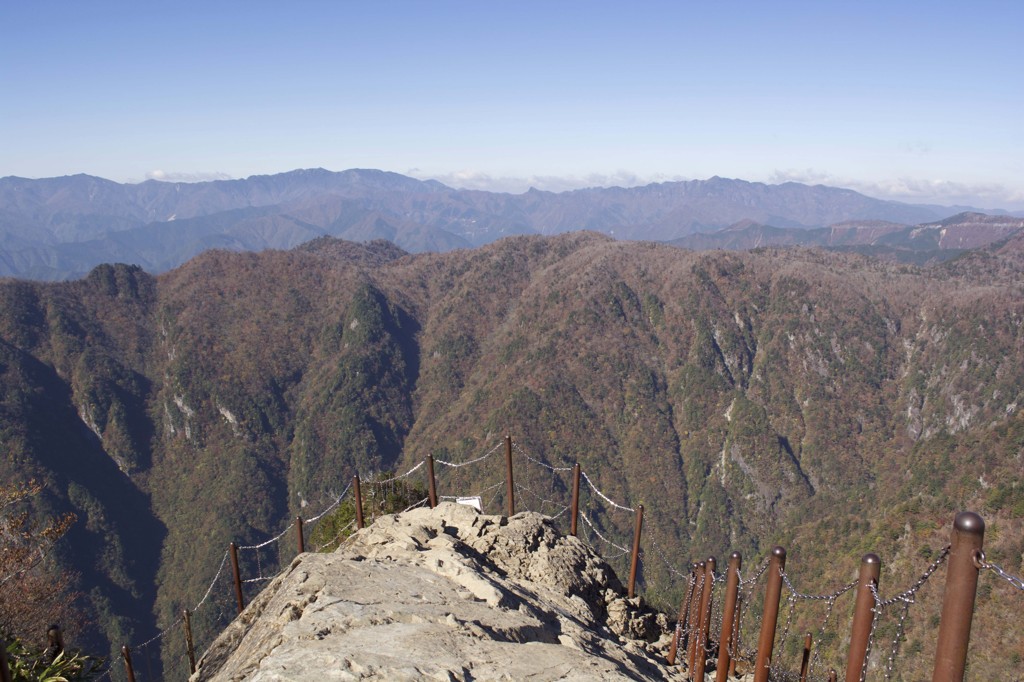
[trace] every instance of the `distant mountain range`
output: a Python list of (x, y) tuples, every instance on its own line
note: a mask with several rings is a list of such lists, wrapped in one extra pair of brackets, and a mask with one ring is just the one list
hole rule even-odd
[(852, 221), (815, 229), (781, 228), (745, 220), (722, 230), (697, 233), (671, 241), (673, 245), (698, 251), (716, 249), (743, 250), (772, 246), (814, 246), (839, 251), (850, 251), (894, 261), (920, 264), (945, 261), (967, 251), (992, 244), (1024, 231), (1024, 218), (1002, 215), (990, 215), (974, 212), (964, 212), (940, 221), (913, 226), (883, 221)]
[(708, 180), (653, 184), (634, 188), (594, 188), (558, 193), (533, 190), (518, 195), (454, 189), (435, 181), (423, 181), (379, 170), (349, 170), (341, 172), (313, 169), (235, 180), (194, 183), (146, 182), (126, 185), (86, 175), (32, 180), (15, 177), (0, 178), (0, 275), (39, 279), (66, 279), (81, 276), (100, 263), (118, 261), (140, 265), (152, 273), (169, 270), (211, 247), (238, 251), (289, 248), (324, 235), (355, 241), (387, 239), (412, 252), (439, 251), (483, 245), (505, 236), (520, 234), (551, 234), (588, 229), (623, 239), (667, 241), (734, 226), (729, 233), (709, 241), (720, 246), (753, 224), (773, 226), (795, 243), (815, 243), (822, 238), (816, 231), (807, 242), (798, 230), (827, 228), (856, 221), (885, 221), (907, 226), (944, 220), (971, 207), (924, 206), (874, 199), (850, 190), (793, 183), (770, 185), (715, 177)]

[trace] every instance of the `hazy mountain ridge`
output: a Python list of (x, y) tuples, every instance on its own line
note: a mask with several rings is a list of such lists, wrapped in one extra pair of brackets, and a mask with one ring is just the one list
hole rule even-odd
[(293, 247), (316, 236), (328, 235), (355, 241), (387, 239), (414, 253), (477, 246), (514, 234), (552, 234), (583, 229), (612, 234), (617, 238), (665, 241), (747, 220), (788, 229), (818, 228), (853, 220), (884, 220), (907, 224), (930, 223), (960, 210), (876, 200), (850, 190), (793, 183), (771, 185), (719, 178), (654, 184), (631, 188), (593, 188), (557, 193), (530, 191), (519, 195), (452, 189), (434, 181), (423, 181), (384, 171), (354, 169), (340, 172), (312, 169), (240, 179), (192, 183), (147, 182), (126, 185), (86, 175), (35, 180), (13, 177), (0, 178), (0, 274), (49, 280), (80, 276), (99, 263), (120, 259), (159, 273), (177, 266), (206, 249), (255, 250)]
[(848, 221), (817, 229), (782, 228), (746, 220), (715, 232), (694, 234), (669, 242), (674, 245), (695, 250), (725, 249), (740, 250), (764, 247), (814, 246), (841, 251), (850, 251), (901, 262), (920, 264), (949, 260), (969, 250), (987, 246), (1024, 232), (1024, 218), (990, 215), (974, 212), (963, 212), (939, 221), (914, 225), (907, 225), (882, 221)]
[[(863, 550), (879, 551), (892, 582), (921, 570), (924, 553), (943, 544), (952, 512), (968, 506), (983, 512), (996, 528), (988, 555), (1019, 573), (1024, 499), (1019, 460), (1024, 452), (1024, 309), (1018, 236), (929, 270), (883, 263), (861, 257), (800, 249), (698, 254), (651, 243), (618, 242), (590, 232), (550, 237), (519, 237), (471, 250), (412, 256), (383, 243), (353, 244), (322, 238), (290, 252), (209, 252), (157, 278), (129, 266), (102, 266), (80, 281), (55, 284), (0, 281), (0, 337), (6, 350), (1, 369), (5, 476), (35, 474), (50, 485), (53, 506), (78, 512), (82, 534), (70, 540), (68, 559), (87, 563), (90, 599), (112, 644), (148, 637), (203, 595), (229, 539), (248, 544), (271, 536), (304, 508), (316, 511), (354, 474), (410, 466), (429, 452), (456, 461), (477, 455), (507, 429), (533, 455), (560, 467), (579, 460), (599, 487), (618, 499), (648, 505), (647, 536), (683, 559), (741, 549), (751, 562), (777, 541), (790, 548), (794, 573), (830, 586), (849, 579)], [(103, 476), (135, 491), (131, 518), (166, 532), (140, 533), (105, 493)], [(649, 554), (643, 572), (650, 596), (670, 595), (668, 572)], [(526, 488), (560, 494), (549, 473), (524, 469), (517, 480)], [(441, 485), (492, 485), (503, 475), (497, 466)], [(594, 519), (606, 532), (627, 537), (631, 518), (600, 514)], [(983, 611), (978, 620), (1011, 637), (1020, 627)], [(909, 638), (928, 656), (928, 625), (913, 623)], [(87, 477), (83, 466), (98, 458), (106, 462)], [(821, 546), (833, 549), (830, 565), (821, 564)]]

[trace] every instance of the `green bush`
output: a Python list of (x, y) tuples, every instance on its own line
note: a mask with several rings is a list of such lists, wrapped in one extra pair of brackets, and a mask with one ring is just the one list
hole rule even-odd
[(12, 682), (73, 682), (98, 679), (102, 671), (103, 660), (77, 652), (64, 651), (51, 658), (47, 651), (31, 649), (18, 638), (7, 643), (6, 651)]
[[(362, 506), (364, 522), (368, 525), (378, 516), (400, 512), (421, 501), (428, 495), (422, 484), (401, 480), (391, 480), (395, 476), (394, 472), (383, 472), (361, 483)], [(356, 529), (355, 522), (355, 502), (354, 493), (345, 498), (334, 511), (322, 518), (311, 535), (311, 545), (323, 552), (335, 551)]]

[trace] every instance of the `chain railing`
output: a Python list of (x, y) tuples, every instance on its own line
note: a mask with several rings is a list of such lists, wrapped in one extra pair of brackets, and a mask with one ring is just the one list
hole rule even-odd
[[(827, 593), (815, 594), (800, 590), (785, 569), (785, 550), (777, 546), (746, 579), (741, 574), (738, 552), (726, 572), (716, 573), (714, 558), (691, 566), (688, 574), (676, 568), (665, 549), (651, 537), (647, 543), (673, 583), (683, 581), (687, 590), (671, 638), (671, 663), (679, 652), (688, 671), (703, 672), (706, 657), (717, 651), (722, 670), (716, 671), (718, 681), (736, 669), (737, 662), (754, 667), (754, 681), (834, 679), (834, 670), (823, 672), (822, 650), (840, 598), (859, 587), (854, 620), (866, 623), (866, 635), (852, 635), (859, 647), (848, 662), (861, 682), (867, 681), (870, 653), (876, 647), (882, 617), (892, 620), (893, 638), (884, 644), (878, 668), (885, 681), (892, 680), (909, 616), (918, 594), (943, 564), (950, 563), (939, 635), (935, 680), (959, 680), (966, 652), (963, 630), (946, 623), (966, 620), (968, 634), (978, 573), (992, 573), (1018, 591), (1024, 591), (1024, 581), (986, 558), (980, 546), (985, 524), (978, 516), (966, 512), (956, 518), (953, 543), (943, 548), (913, 585), (886, 599), (878, 591), (876, 566), (871, 580), (862, 576)], [(504, 490), (506, 510), (514, 513), (516, 498), (527, 509), (558, 519), (568, 515), (574, 533), (577, 519), (583, 520), (583, 540), (602, 548), (606, 560), (631, 555), (629, 595), (633, 594), (641, 556), (642, 506), (616, 502), (577, 466), (554, 466), (507, 437), (481, 455), (461, 462), (428, 457), (404, 473), (371, 482), (370, 498), (427, 467), (430, 495), (408, 506), (404, 511), (436, 504), (436, 500), (469, 502), (481, 509), (491, 508)], [(186, 610), (156, 634), (132, 648), (123, 647), (127, 669), (133, 652), (148, 659), (152, 648), (182, 624), (188, 632), (189, 617), (216, 602), (213, 620), (220, 622), (231, 614), (222, 595), (214, 599), (217, 585), (224, 582), (231, 562), (239, 611), (243, 608), (242, 586), (270, 581), (284, 562), (284, 542), (293, 525), (262, 542), (232, 547), (223, 555), (211, 582), (191, 611)], [(455, 483), (461, 488), (460, 469), (485, 464), (505, 444), (506, 470), (503, 480), (497, 470), (482, 478), (493, 482), (475, 485), (467, 498), (436, 494), (435, 463), (456, 477)], [(819, 625), (806, 635), (799, 674), (783, 660), (799, 604), (821, 604), (824, 612)], [(632, 548), (614, 538), (601, 519), (624, 512), (636, 515)], [(334, 548), (363, 523), (361, 508), (356, 519), (338, 529), (333, 538), (322, 538), (315, 550)], [(780, 637), (776, 638), (774, 620), (767, 624), (765, 615), (778, 619), (779, 605), (769, 606), (769, 592), (774, 591), (774, 600), (785, 589), (785, 618)], [(352, 491), (352, 483), (319, 514), (304, 523), (312, 526), (334, 510)], [(236, 552), (248, 553), (256, 574), (240, 579)], [(762, 578), (768, 576), (761, 619), (750, 618)], [(520, 482), (513, 479), (513, 452), (529, 466)], [(298, 549), (303, 547), (303, 520), (296, 519)], [(955, 656), (952, 677), (939, 672), (950, 667), (942, 657)], [(192, 642), (188, 641), (189, 671), (195, 670)], [(754, 631), (760, 629), (760, 642), (752, 648), (748, 643)], [(112, 665), (101, 678), (120, 679)], [(359, 477), (354, 477), (356, 500), (360, 499)], [(544, 472), (540, 478), (529, 472), (529, 467)], [(586, 495), (581, 508), (581, 479)], [(968, 548), (957, 550), (959, 540)], [(778, 557), (777, 569), (768, 571)]]

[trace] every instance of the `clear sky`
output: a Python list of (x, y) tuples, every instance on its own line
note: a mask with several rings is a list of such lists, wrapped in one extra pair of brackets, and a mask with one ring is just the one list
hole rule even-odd
[(1024, 209), (1024, 2), (949, 1), (669, 2), (488, 1), (179, 2), (10, 0), (0, 3), (0, 176), (42, 177), (86, 173), (123, 181), (250, 176), (307, 167), (384, 169), (463, 186), (519, 192), (530, 185), (548, 189), (722, 176), (769, 182), (792, 180), (845, 186), (885, 198)]

